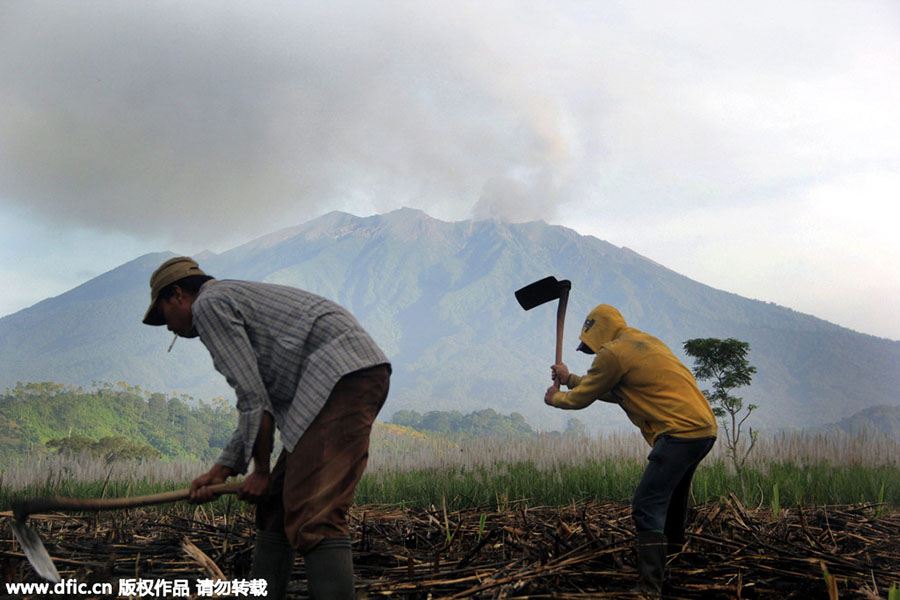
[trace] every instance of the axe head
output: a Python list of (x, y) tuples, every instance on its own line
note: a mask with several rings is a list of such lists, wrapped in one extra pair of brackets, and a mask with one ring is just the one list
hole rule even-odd
[(11, 527), (26, 557), (38, 575), (49, 581), (56, 583), (61, 580), (60, 576), (38, 533), (28, 526), (25, 517), (16, 516), (11, 522)]
[(516, 291), (515, 296), (522, 308), (527, 311), (537, 306), (553, 300), (558, 299), (571, 288), (571, 282), (567, 280), (558, 281), (554, 276), (550, 276), (528, 285)]

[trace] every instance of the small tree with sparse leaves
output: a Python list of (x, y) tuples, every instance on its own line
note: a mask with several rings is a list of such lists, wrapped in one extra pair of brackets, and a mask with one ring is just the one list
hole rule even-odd
[(741, 416), (745, 406), (742, 398), (731, 395), (731, 390), (742, 386), (749, 385), (756, 368), (750, 365), (746, 357), (750, 347), (748, 343), (731, 338), (723, 340), (712, 338), (699, 338), (686, 341), (683, 346), (686, 353), (695, 359), (693, 374), (697, 380), (711, 380), (713, 391), (703, 390), (703, 394), (707, 397), (716, 417), (720, 418), (724, 429), (727, 452), (739, 477), (742, 498), (746, 503), (746, 492), (743, 474), (743, 467), (757, 440), (758, 432), (749, 427), (749, 445), (744, 449), (742, 442), (742, 428), (752, 412), (758, 407), (753, 404), (746, 405), (746, 412)]

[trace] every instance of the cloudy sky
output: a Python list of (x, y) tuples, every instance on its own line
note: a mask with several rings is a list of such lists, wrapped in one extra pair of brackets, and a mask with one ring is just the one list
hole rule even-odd
[(7, 0), (0, 4), (0, 277), (0, 317), (57, 294), (141, 254), (168, 249), (184, 253), (225, 250), (259, 235), (338, 209), (364, 216), (410, 205), (446, 221), (493, 217), (517, 221), (543, 219), (629, 248), (703, 283), (748, 297), (775, 302), (872, 335), (900, 339), (900, 170), (900, 4), (895, 1), (764, 0), (750, 2), (480, 1), (183, 2), (147, 1), (38, 2)]

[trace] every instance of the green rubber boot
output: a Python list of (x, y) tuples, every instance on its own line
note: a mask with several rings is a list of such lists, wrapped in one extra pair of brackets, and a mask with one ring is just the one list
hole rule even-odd
[(265, 579), (267, 583), (265, 599), (274, 600), (283, 600), (286, 596), (287, 586), (290, 578), (295, 556), (294, 550), (284, 534), (261, 530), (257, 530), (253, 556), (250, 573), (250, 579)]
[(314, 549), (304, 555), (310, 596), (310, 600), (355, 600), (354, 576), (351, 543), (349, 536), (337, 536), (323, 539)]

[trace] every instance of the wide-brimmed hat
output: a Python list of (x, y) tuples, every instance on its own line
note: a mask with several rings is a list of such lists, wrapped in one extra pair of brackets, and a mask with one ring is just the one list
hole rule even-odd
[(156, 326), (165, 325), (165, 319), (156, 308), (159, 293), (167, 286), (183, 278), (195, 275), (206, 275), (199, 267), (198, 263), (190, 257), (175, 257), (166, 261), (156, 269), (150, 277), (151, 301), (143, 319), (144, 324)]

